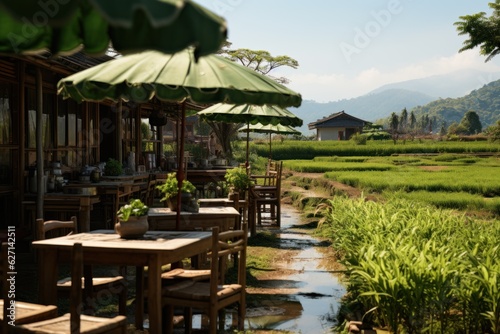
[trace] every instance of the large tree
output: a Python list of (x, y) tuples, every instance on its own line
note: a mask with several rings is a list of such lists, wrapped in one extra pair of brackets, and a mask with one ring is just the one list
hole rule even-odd
[[(218, 53), (220, 55), (228, 58), (233, 61), (238, 62), (242, 65), (250, 68), (261, 74), (269, 76), (281, 84), (285, 84), (289, 83), (289, 79), (282, 77), (277, 78), (269, 75), (270, 72), (280, 67), (291, 67), (296, 69), (299, 66), (298, 61), (288, 56), (272, 56), (268, 51), (244, 49), (231, 49), (231, 42), (226, 42)], [(221, 146), (225, 156), (229, 158), (233, 157), (231, 142), (236, 137), (238, 133), (237, 131), (241, 124), (237, 124), (217, 122), (213, 122), (209, 121), (208, 123), (213, 130)]]
[(480, 47), (480, 54), (487, 56), (486, 61), (488, 61), (500, 53), (500, 0), (497, 0), (493, 3), (489, 3), (489, 7), (493, 9), (492, 15), (488, 17), (485, 12), (476, 13), (476, 14), (460, 16), (460, 21), (454, 23), (460, 35), (468, 35), (468, 39), (464, 41), (463, 46), (460, 50), (460, 52)]
[(404, 108), (401, 113), (399, 121), (400, 130), (401, 129), (404, 133), (407, 129), (408, 125), (408, 113), (406, 108)]
[(459, 125), (459, 126), (463, 128), (465, 132), (465, 134), (471, 135), (472, 134), (477, 134), (481, 132), (482, 130), (482, 126), (479, 117), (477, 113), (473, 111), (468, 111), (464, 116), (461, 121)]

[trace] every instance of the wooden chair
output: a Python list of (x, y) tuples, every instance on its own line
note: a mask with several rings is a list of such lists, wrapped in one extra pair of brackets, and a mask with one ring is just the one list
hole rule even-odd
[[(238, 303), (238, 330), (243, 330), (245, 314), (246, 264), (246, 252), (248, 232), (247, 224), (243, 222), (241, 230), (224, 231), (220, 233), (218, 228), (214, 227), (212, 231), (212, 245), (210, 253), (210, 277), (208, 282), (196, 281), (190, 279), (171, 285), (162, 288), (162, 303), (166, 309), (167, 329), (168, 334), (173, 332), (173, 325), (174, 307), (184, 307), (185, 332), (190, 334), (192, 327), (192, 309), (203, 310), (209, 317), (209, 333), (215, 334), (217, 330), (217, 317), (219, 321), (219, 329), (223, 329), (225, 317), (224, 308), (233, 304)], [(231, 255), (237, 258), (236, 269), (238, 275), (226, 275), (227, 265), (234, 262), (230, 261)]]
[(282, 161), (278, 162), (274, 162), (270, 161), (267, 174), (264, 179), (264, 183), (260, 185), (255, 185), (252, 190), (253, 203), (255, 211), (257, 215), (257, 224), (262, 224), (263, 218), (263, 213), (269, 213), (269, 218), (271, 222), (275, 221), (278, 227), (280, 226), (281, 206), (281, 188), (282, 166)]
[(154, 205), (154, 201), (156, 188), (156, 179), (155, 179), (153, 174), (150, 175), (152, 175), (149, 180), (148, 183), (148, 187), (146, 196), (146, 200), (145, 202), (148, 206), (152, 207)]
[[(118, 294), (119, 304), (119, 314), (126, 315), (127, 288), (126, 287), (127, 283), (124, 277), (124, 268), (121, 268), (122, 274), (123, 275), (107, 277), (92, 277), (91, 266), (85, 266), (86, 276), (92, 278), (92, 284), (88, 290), (83, 277), (82, 278), (86, 299), (90, 300), (89, 307), (91, 313), (93, 313), (93, 302), (96, 296), (102, 291), (106, 290), (112, 293)], [(65, 234), (77, 232), (77, 218), (72, 215), (71, 220), (67, 221), (50, 220), (46, 221), (39, 219), (36, 220), (36, 231), (38, 240), (43, 240), (57, 233), (61, 236), (61, 232)], [(58, 292), (69, 297), (72, 287), (72, 281), (69, 276), (58, 281), (57, 284)]]
[(75, 243), (72, 252), (71, 277), (71, 288), (70, 313), (51, 319), (14, 327), (13, 333), (49, 333), (56, 334), (60, 333), (85, 334), (111, 333), (120, 334), (126, 334), (127, 330), (127, 321), (125, 316), (120, 315), (113, 318), (104, 318), (85, 315), (81, 315), (82, 311), (81, 307), (82, 303), (82, 286), (83, 264), (83, 248), (81, 243)]
[[(14, 271), (9, 269), (9, 261), (8, 244), (3, 242), (1, 246), (0, 267), (0, 289), (1, 293), (0, 306), (0, 333), (9, 333), (13, 323), (8, 324), (12, 320), (9, 316), (11, 312), (11, 294), (9, 293), (10, 287), (8, 281), (9, 277), (8, 273)], [(42, 305), (15, 300), (15, 326), (57, 317), (57, 306), (51, 305)]]

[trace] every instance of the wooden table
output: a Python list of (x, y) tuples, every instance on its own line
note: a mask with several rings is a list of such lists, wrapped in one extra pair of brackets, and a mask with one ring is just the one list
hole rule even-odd
[[(78, 230), (84, 232), (90, 231), (90, 213), (94, 205), (100, 202), (99, 196), (91, 195), (75, 194), (53, 193), (48, 193), (44, 195), (44, 203), (43, 208), (44, 212), (78, 213)], [(25, 200), (23, 204), (27, 210), (36, 211), (36, 201)], [(47, 219), (45, 216), (41, 218)], [(36, 219), (37, 217), (32, 217)]]
[[(217, 206), (219, 207), (200, 207), (198, 213), (187, 212), (183, 211), (180, 214), (180, 230), (191, 230), (200, 229), (205, 230), (218, 225), (222, 231), (238, 227), (240, 213), (233, 207)], [(148, 214), (149, 230), (176, 230), (176, 219), (177, 213), (167, 208), (150, 208)]]
[[(123, 177), (122, 180), (105, 180), (94, 183), (71, 183), (65, 186), (64, 185), (65, 191), (69, 192), (83, 188), (91, 187), (97, 189), (97, 193), (100, 197), (100, 201), (104, 207), (106, 217), (112, 222), (116, 222), (116, 213), (120, 205), (128, 201), (132, 197), (138, 197), (139, 193), (147, 184), (146, 182), (132, 180), (131, 177)], [(83, 232), (89, 231), (89, 229), (81, 230)]]
[[(56, 282), (58, 277), (57, 268), (58, 264), (70, 261), (71, 250), (74, 243), (82, 243), (83, 247), (84, 261), (85, 265), (136, 266), (141, 280), (143, 267), (148, 265), (148, 308), (150, 328), (149, 333), (162, 333), (161, 302), (161, 266), (165, 264), (174, 263), (195, 255), (211, 248), (211, 232), (207, 231), (188, 232), (184, 231), (148, 231), (142, 238), (129, 240), (120, 238), (113, 230), (96, 230), (89, 233), (80, 233), (57, 238), (35, 241), (31, 244), (39, 251), (41, 265), (39, 271), (39, 302), (43, 304), (55, 304), (57, 300)], [(143, 309), (139, 306), (136, 310), (136, 328), (141, 329), (143, 325)], [(142, 300), (142, 295), (136, 297)], [(138, 305), (143, 305), (141, 301)]]

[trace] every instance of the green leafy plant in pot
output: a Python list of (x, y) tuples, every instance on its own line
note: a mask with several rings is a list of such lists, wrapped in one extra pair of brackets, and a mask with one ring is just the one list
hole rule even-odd
[(140, 199), (131, 199), (129, 203), (121, 206), (117, 212), (117, 216), (118, 220), (115, 225), (115, 231), (123, 238), (138, 238), (144, 235), (144, 234), (149, 228), (148, 219), (148, 215), (149, 207), (143, 203)]
[[(165, 182), (155, 187), (161, 192), (163, 197), (159, 200), (165, 202), (168, 207), (173, 211), (177, 211), (177, 195), (179, 190), (177, 177), (175, 171), (167, 175)], [(187, 180), (183, 180), (181, 188), (181, 210), (186, 211), (197, 212), (198, 210), (196, 202), (194, 196), (196, 192), (196, 188), (191, 182)]]
[(252, 186), (253, 182), (250, 176), (247, 172), (245, 168), (239, 167), (235, 167), (226, 171), (225, 178), (227, 185), (230, 189), (229, 197), (231, 198), (233, 192), (239, 193), (240, 198), (244, 199), (246, 191)]
[(123, 167), (121, 163), (117, 160), (110, 158), (106, 163), (104, 169), (104, 174), (107, 176), (117, 176), (122, 175), (123, 171)]

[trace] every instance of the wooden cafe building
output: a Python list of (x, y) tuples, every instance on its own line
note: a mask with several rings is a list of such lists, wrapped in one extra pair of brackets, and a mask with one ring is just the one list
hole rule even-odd
[[(99, 103), (86, 102), (79, 104), (70, 99), (63, 100), (56, 92), (56, 85), (59, 80), (71, 74), (113, 58), (113, 54), (95, 58), (78, 53), (67, 57), (33, 56), (14, 57), (8, 56), (0, 56), (0, 216), (0, 239), (4, 238), (7, 228), (15, 228), (18, 238), (32, 235), (34, 223), (34, 212), (37, 188), (36, 178), (37, 150), (36, 130), (39, 125), (42, 131), (41, 142), (45, 169), (44, 174), (47, 178), (45, 192), (57, 192), (57, 185), (51, 184), (51, 174), (55, 174), (56, 180), (77, 180), (84, 166), (97, 166), (111, 158), (121, 161), (133, 160), (132, 166), (146, 165), (149, 159), (159, 163), (162, 152), (162, 126), (167, 124), (165, 114), (157, 115), (160, 111), (154, 103), (139, 105), (123, 103), (122, 105), (112, 101)], [(147, 140), (149, 153), (144, 154), (140, 127), (143, 118), (155, 119), (156, 123), (152, 122), (153, 136)], [(92, 207), (96, 202), (82, 195), (81, 203), (71, 204), (66, 213), (81, 211), (81, 206)], [(43, 101), (41, 123), (37, 124), (38, 101)], [(58, 201), (59, 205), (67, 200), (67, 196)], [(178, 105), (172, 104), (170, 108), (175, 109)], [(170, 110), (174, 114), (177, 110)]]

